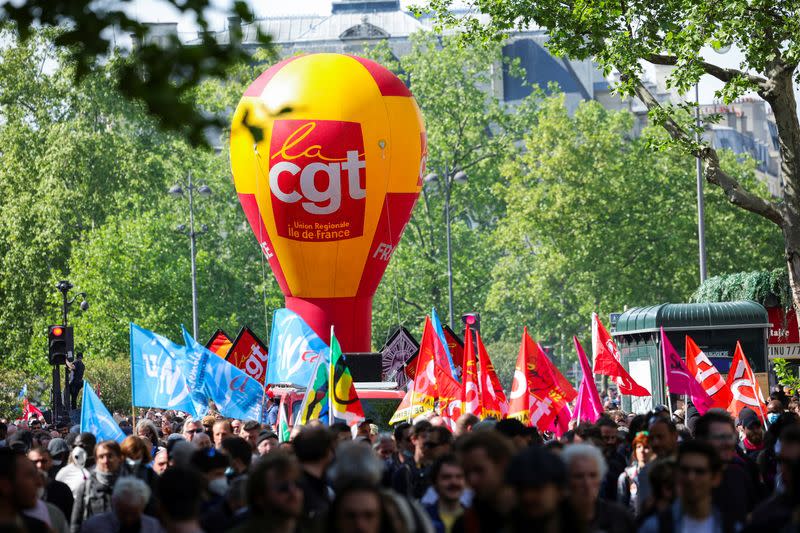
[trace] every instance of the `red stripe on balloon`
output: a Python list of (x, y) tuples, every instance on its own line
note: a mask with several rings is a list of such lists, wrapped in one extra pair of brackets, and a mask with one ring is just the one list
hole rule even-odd
[(299, 55), (288, 58), (277, 63), (262, 73), (246, 90), (242, 96), (251, 96), (256, 97), (261, 96), (265, 87), (274, 76), (279, 71), (286, 65), (302, 56)]
[(379, 220), (365, 265), (362, 271), (362, 276), (356, 296), (372, 296), (376, 289), (388, 265), (389, 260), (398, 243), (419, 195), (419, 193), (387, 193), (384, 202)]
[(249, 194), (239, 193), (238, 196), (244, 212), (256, 238), (264, 254), (267, 258), (281, 290), (285, 295), (290, 296), (291, 292), (279, 262), (266, 228), (261, 217), (255, 194)]
[(374, 61), (356, 56), (350, 56), (366, 68), (375, 81), (380, 91), (383, 96), (396, 96), (411, 97), (412, 94), (402, 81), (393, 73), (378, 63)]

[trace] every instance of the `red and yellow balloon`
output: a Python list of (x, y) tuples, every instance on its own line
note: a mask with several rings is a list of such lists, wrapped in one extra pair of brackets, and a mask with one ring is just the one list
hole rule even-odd
[(231, 133), (231, 163), (235, 186), (245, 214), (285, 296), (286, 306), (301, 315), (324, 340), (328, 340), (332, 324), (344, 352), (370, 351), (372, 298), (420, 194), (426, 158), (426, 139), (422, 115), (410, 91), (394, 74), (375, 62), (359, 57), (337, 54), (311, 54), (290, 58), (269, 68), (247, 88), (235, 112)]

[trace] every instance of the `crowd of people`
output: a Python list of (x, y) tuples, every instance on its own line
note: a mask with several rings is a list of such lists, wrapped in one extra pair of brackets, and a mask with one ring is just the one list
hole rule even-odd
[(800, 523), (800, 419), (785, 396), (775, 392), (768, 405), (766, 425), (752, 409), (744, 408), (735, 418), (722, 410), (711, 410), (701, 416), (691, 407), (673, 412), (662, 406), (647, 414), (625, 414), (610, 400), (602, 417), (594, 424), (581, 423), (557, 439), (512, 419), (492, 420), (463, 415), (453, 433), (439, 416), (429, 415), (382, 432), (368, 419), (350, 428), (346, 424), (294, 426), (288, 439), (281, 443), (273, 425), (249, 420), (231, 420), (214, 413), (197, 420), (172, 411), (146, 410), (138, 421), (118, 417), (126, 439), (98, 441), (95, 435), (77, 430), (55, 431), (36, 418), (26, 423), (0, 423), (0, 528), (3, 532), (244, 533), (252, 532), (423, 533), (519, 532), (716, 533), (783, 531)]

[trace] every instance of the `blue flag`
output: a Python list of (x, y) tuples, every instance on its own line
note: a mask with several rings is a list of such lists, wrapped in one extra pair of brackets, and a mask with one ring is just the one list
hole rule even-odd
[(329, 361), (329, 355), (330, 351), (328, 346), (299, 315), (287, 309), (278, 309), (274, 312), (269, 350), (270, 356), (268, 364), (266, 380), (266, 385), (289, 384), (304, 388), (311, 380), (318, 361)]
[(207, 402), (204, 395), (192, 395), (177, 360), (188, 357), (186, 347), (178, 345), (164, 337), (131, 323), (130, 328), (131, 378), (133, 405), (141, 407), (153, 407), (178, 410), (190, 413), (195, 418), (202, 417), (207, 411)]
[(435, 310), (433, 307), (431, 312), (432, 324), (437, 335), (443, 346), (448, 359), (452, 376), (458, 377), (445, 335), (441, 323)]
[(121, 443), (124, 439), (125, 435), (108, 410), (95, 393), (88, 381), (84, 380), (82, 400), (80, 430), (82, 432), (89, 432), (94, 434), (98, 443), (105, 440), (114, 440)]
[(24, 384), (22, 388), (20, 390), (18, 394), (17, 401), (20, 402), (27, 396), (27, 384)]
[(261, 412), (264, 389), (260, 383), (235, 366), (215, 354), (199, 343), (184, 329), (183, 334), (187, 349), (187, 357), (184, 361), (189, 364), (184, 370), (190, 390), (202, 390), (209, 400), (214, 402), (219, 412), (226, 417), (244, 420), (259, 420)]

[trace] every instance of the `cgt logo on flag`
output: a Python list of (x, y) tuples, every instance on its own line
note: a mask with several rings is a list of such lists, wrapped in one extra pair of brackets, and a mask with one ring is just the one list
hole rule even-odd
[(361, 125), (355, 122), (323, 120), (276, 120), (271, 135), (269, 182), (278, 235), (294, 240), (321, 242), (350, 239), (362, 236), (366, 202), (366, 161)]

